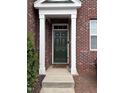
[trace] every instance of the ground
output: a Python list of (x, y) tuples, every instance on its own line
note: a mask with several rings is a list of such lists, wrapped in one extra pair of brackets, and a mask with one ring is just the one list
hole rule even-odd
[(35, 84), (34, 83), (34, 88), (32, 93), (39, 93), (41, 88), (42, 88), (42, 82), (45, 76), (43, 75), (39, 75), (37, 78), (37, 80)]
[[(78, 76), (73, 76), (75, 83), (75, 93), (97, 93), (97, 77), (96, 72), (84, 72), (80, 73)], [(40, 90), (42, 86), (42, 81), (44, 77), (45, 76), (39, 76), (38, 79), (37, 84), (36, 82), (35, 87), (33, 93), (39, 93)]]
[(97, 93), (97, 78), (96, 75), (97, 77), (96, 72), (91, 72), (93, 73), (89, 72), (85, 73), (87, 72), (82, 72), (84, 73), (77, 75), (79, 76), (73, 76), (75, 81), (75, 93)]

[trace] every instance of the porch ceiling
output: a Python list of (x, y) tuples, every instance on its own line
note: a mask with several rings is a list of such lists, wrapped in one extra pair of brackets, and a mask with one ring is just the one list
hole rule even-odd
[(46, 15), (46, 18), (71, 18), (71, 15)]

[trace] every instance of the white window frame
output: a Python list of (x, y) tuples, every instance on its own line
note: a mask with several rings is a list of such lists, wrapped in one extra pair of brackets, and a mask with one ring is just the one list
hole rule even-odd
[[(94, 20), (90, 20), (90, 25), (89, 23), (90, 27), (90, 45), (89, 43), (90, 47), (90, 51), (97, 51), (97, 47), (96, 49), (92, 49), (91, 46), (91, 36), (96, 36), (97, 38), (97, 33), (95, 34), (92, 33), (91, 30), (92, 32), (91, 27), (92, 21), (97, 21), (97, 19), (92, 19)], [(97, 24), (96, 23), (96, 25), (97, 25)], [(96, 27), (96, 29), (97, 29), (97, 28)]]

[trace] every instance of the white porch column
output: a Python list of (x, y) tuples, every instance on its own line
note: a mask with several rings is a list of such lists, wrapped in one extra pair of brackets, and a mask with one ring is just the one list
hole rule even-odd
[(77, 75), (76, 62), (76, 14), (73, 15), (72, 13), (71, 18), (71, 74), (75, 75), (76, 73)]
[(40, 48), (39, 53), (39, 74), (41, 75), (45, 74), (45, 15), (39, 14), (40, 22), (40, 34), (39, 38), (40, 36), (39, 45), (39, 50)]

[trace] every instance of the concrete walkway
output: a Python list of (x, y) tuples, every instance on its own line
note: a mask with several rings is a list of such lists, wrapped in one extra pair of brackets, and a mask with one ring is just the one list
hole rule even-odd
[(40, 92), (41, 93), (75, 93), (74, 90), (74, 85), (75, 85), (72, 75), (68, 72), (67, 68), (53, 68), (52, 66), (47, 70), (46, 75), (46, 77), (44, 79), (42, 83), (42, 88)]

